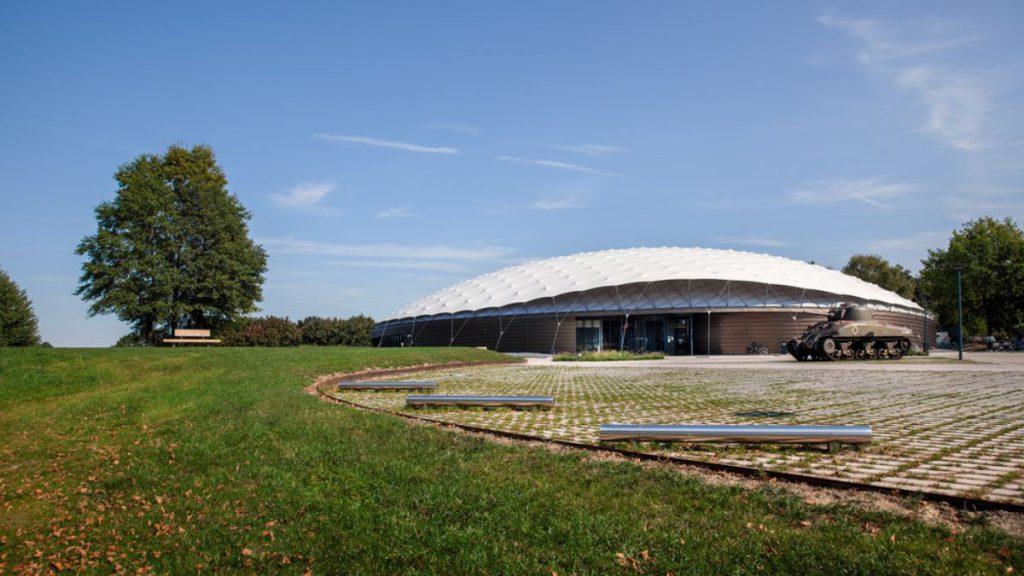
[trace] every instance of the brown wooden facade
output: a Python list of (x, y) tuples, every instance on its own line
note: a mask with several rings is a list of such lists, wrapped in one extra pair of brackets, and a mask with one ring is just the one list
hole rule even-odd
[[(373, 344), (384, 346), (453, 346), (484, 347), (504, 352), (560, 353), (576, 351), (576, 319), (599, 317), (591, 313), (584, 315), (522, 315), (511, 317), (489, 316), (464, 319), (447, 317), (396, 322), (383, 327), (383, 338), (376, 338)], [(770, 353), (780, 353), (782, 343), (799, 336), (808, 326), (825, 319), (827, 309), (797, 311), (744, 310), (740, 311), (681, 311), (673, 313), (677, 317), (689, 319), (691, 342), (676, 352), (683, 354), (744, 354), (751, 343), (756, 341), (768, 347)], [(878, 321), (912, 328), (914, 345), (921, 347), (926, 323), (930, 345), (935, 346), (936, 328), (934, 320), (925, 321), (923, 316), (897, 312), (875, 311), (874, 316)], [(604, 348), (618, 348), (617, 342), (607, 342)], [(613, 313), (601, 317), (608, 319), (623, 318)], [(642, 318), (643, 314), (634, 314), (632, 322)], [(710, 341), (708, 326), (710, 317)]]

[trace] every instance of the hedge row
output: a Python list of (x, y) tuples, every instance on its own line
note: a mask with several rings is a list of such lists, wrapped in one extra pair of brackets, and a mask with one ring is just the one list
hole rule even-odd
[(345, 319), (339, 318), (311, 317), (295, 322), (286, 317), (278, 317), (272, 316), (242, 319), (225, 328), (220, 335), (224, 345), (233, 346), (268, 346), (273, 347), (306, 345), (322, 345), (369, 346), (371, 342), (371, 332), (374, 320), (362, 314)]

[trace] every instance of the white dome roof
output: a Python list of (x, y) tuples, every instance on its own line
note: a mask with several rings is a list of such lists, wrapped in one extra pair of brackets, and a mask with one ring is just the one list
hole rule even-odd
[(628, 284), (678, 280), (713, 280), (757, 283), (820, 291), (880, 304), (921, 311), (917, 304), (892, 292), (844, 273), (809, 263), (771, 255), (731, 250), (696, 248), (662, 247), (611, 250), (583, 253), (529, 262), (472, 278), (414, 302), (396, 313), (393, 319), (495, 308), (592, 289)]

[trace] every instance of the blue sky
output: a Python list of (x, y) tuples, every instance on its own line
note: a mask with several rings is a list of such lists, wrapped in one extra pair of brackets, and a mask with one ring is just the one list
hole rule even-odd
[(111, 174), (123, 162), (174, 143), (213, 145), (234, 192), (252, 212), (251, 232), (270, 254), (262, 312), (283, 315), (385, 315), (416, 298), (474, 275), (529, 259), (597, 249), (665, 245), (722, 247), (766, 252), (840, 267), (853, 252), (878, 252), (916, 270), (928, 247), (937, 247), (960, 222), (983, 214), (1024, 220), (1024, 2), (711, 3), (647, 2), (286, 3), (4, 2), (0, 12), (0, 264), (30, 293), (46, 340), (58, 345), (109, 345), (127, 329), (112, 317), (87, 318), (86, 305), (73, 295), (81, 265), (73, 247), (95, 228), (92, 209), (115, 192)]

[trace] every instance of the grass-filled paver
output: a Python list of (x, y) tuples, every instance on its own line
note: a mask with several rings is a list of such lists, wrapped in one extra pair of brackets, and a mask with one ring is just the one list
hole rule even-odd
[[(534, 366), (517, 365), (433, 371), (424, 376), (438, 381), (438, 394), (522, 394), (554, 396), (556, 405), (549, 413), (470, 412), (453, 408), (430, 415), (437, 420), (582, 443), (597, 443), (601, 423), (676, 424), (871, 425), (873, 443), (829, 454), (823, 447), (722, 444), (627, 444), (631, 449), (683, 457), (933, 493), (1024, 504), (1024, 378), (1017, 372), (965, 372), (858, 370), (822, 370), (809, 366), (800, 372), (750, 368), (571, 366), (550, 364)], [(405, 411), (400, 397), (344, 394), (342, 398), (390, 410)]]

